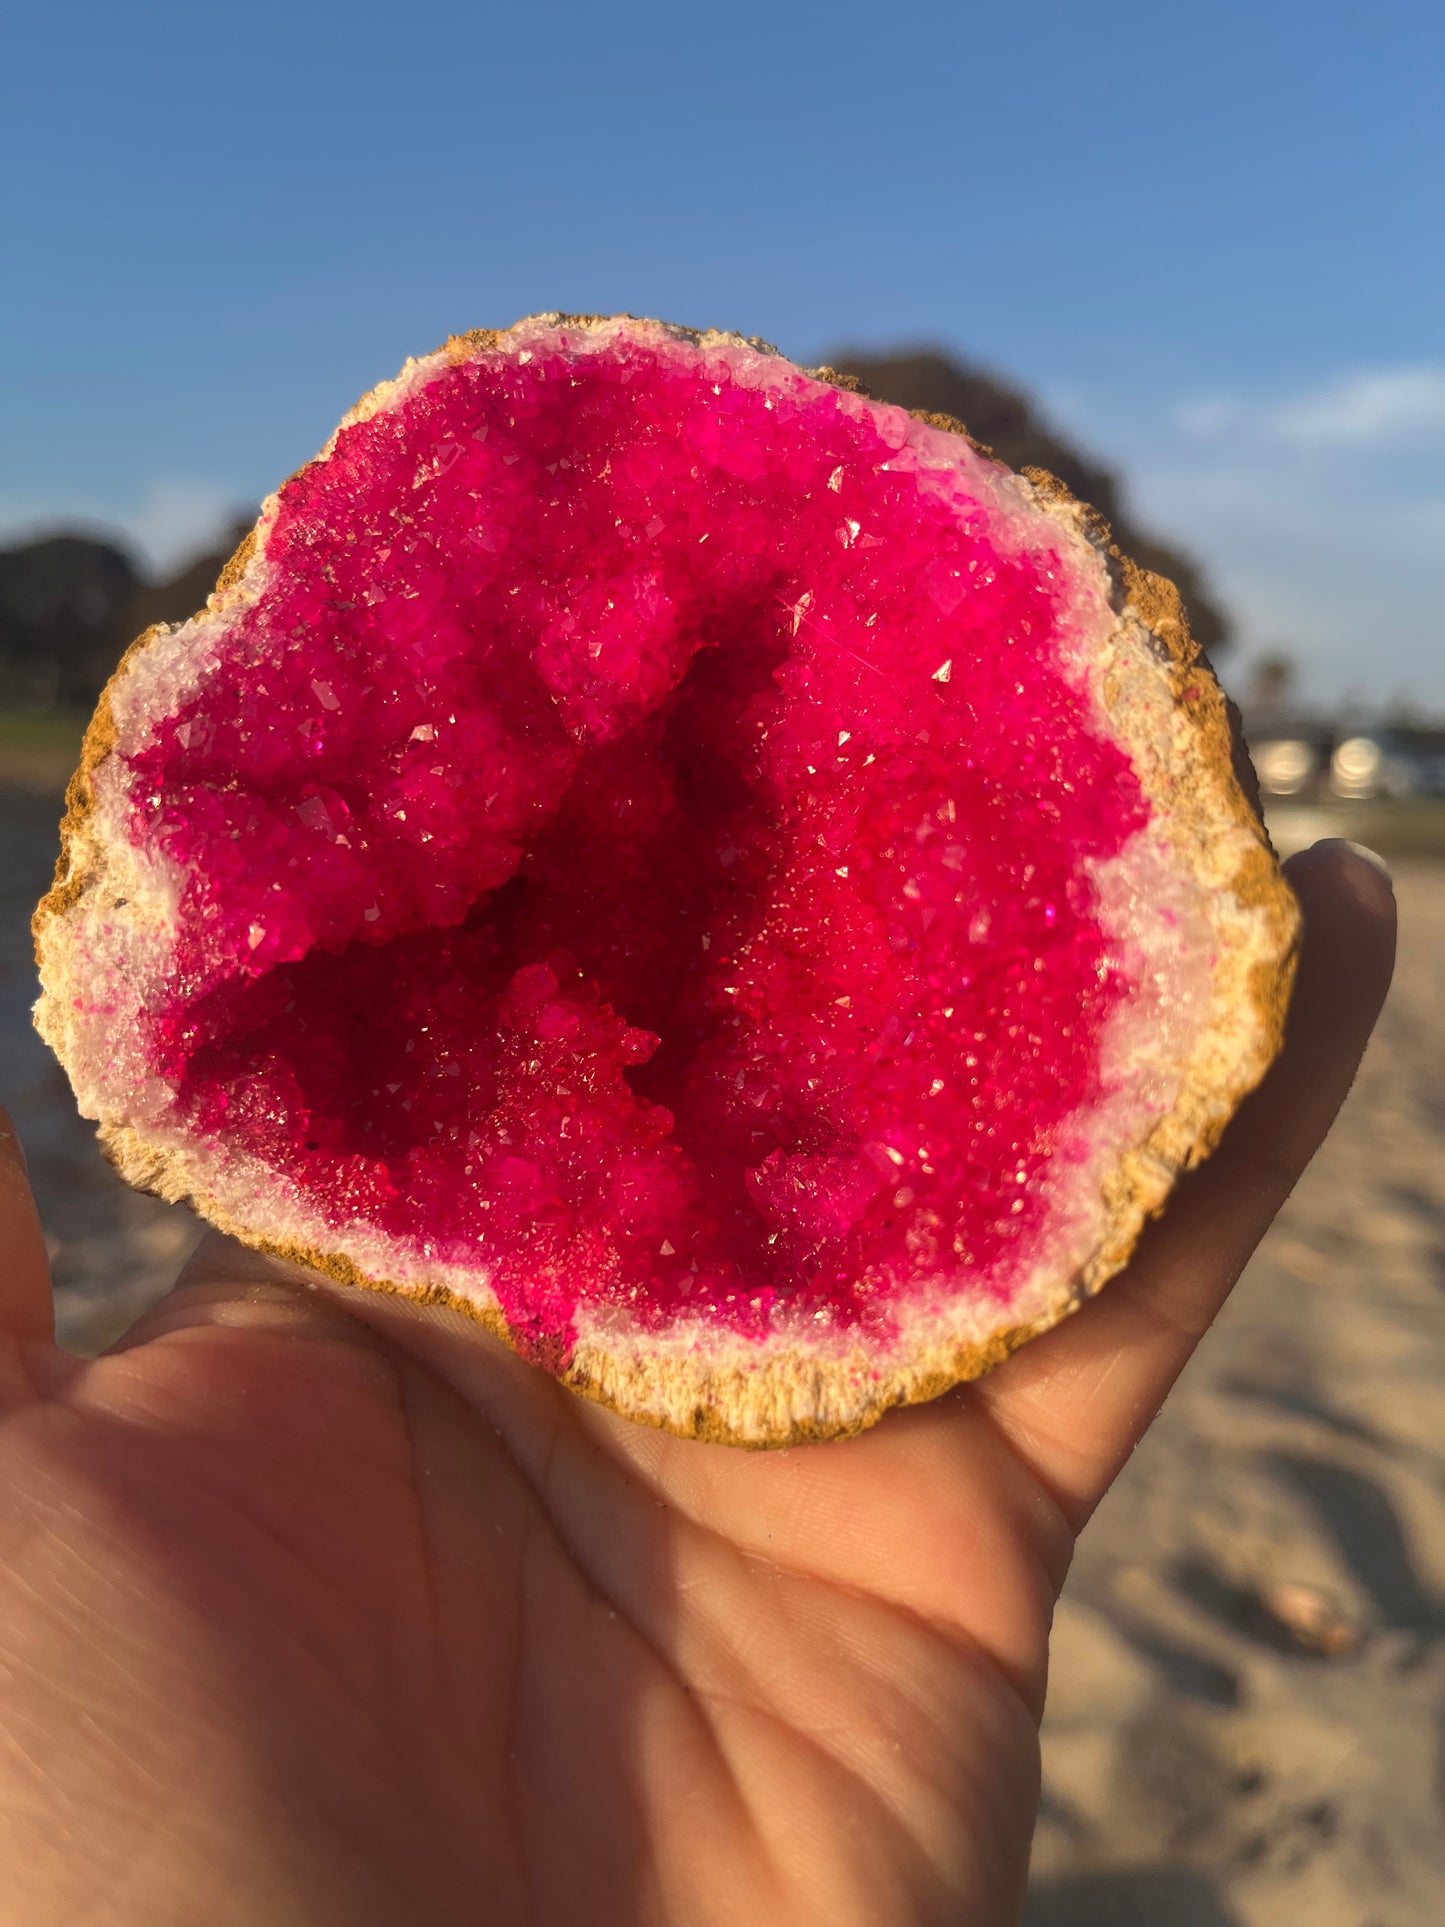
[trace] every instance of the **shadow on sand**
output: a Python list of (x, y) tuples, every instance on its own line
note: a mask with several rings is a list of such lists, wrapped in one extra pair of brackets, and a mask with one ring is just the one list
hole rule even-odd
[(1030, 1891), (1020, 1927), (1239, 1927), (1238, 1917), (1222, 1903), (1212, 1883), (1202, 1875), (1187, 1870), (1149, 1869), (1083, 1874), (1042, 1883)]

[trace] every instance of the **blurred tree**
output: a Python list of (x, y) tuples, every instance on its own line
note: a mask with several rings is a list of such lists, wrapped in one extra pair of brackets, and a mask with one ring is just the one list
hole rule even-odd
[(870, 395), (906, 408), (950, 416), (1012, 468), (1038, 467), (1047, 470), (1106, 518), (1122, 551), (1143, 567), (1169, 578), (1180, 591), (1195, 640), (1210, 654), (1226, 648), (1232, 639), (1228, 618), (1212, 597), (1198, 564), (1184, 552), (1139, 530), (1121, 504), (1119, 484), (1112, 472), (1057, 435), (1040, 420), (1023, 393), (936, 350), (917, 350), (888, 355), (867, 355), (847, 350), (830, 359), (832, 367), (859, 380)]
[(0, 693), (6, 701), (32, 707), (82, 706), (92, 701), (124, 643), (126, 613), (140, 583), (131, 557), (116, 544), (75, 534), (57, 534), (0, 551)]
[(113, 542), (72, 534), (56, 534), (0, 551), (0, 702), (35, 708), (91, 708), (128, 642), (155, 622), (181, 622), (203, 607), (222, 567), (251, 521), (238, 521), (223, 546), (184, 565), (177, 573), (159, 582), (143, 582), (128, 552)]
[(1277, 708), (1282, 706), (1294, 692), (1297, 679), (1297, 666), (1293, 658), (1285, 652), (1272, 652), (1259, 658), (1252, 667), (1248, 699), (1251, 706), (1259, 708)]
[(1401, 729), (1411, 729), (1428, 728), (1434, 720), (1427, 708), (1411, 690), (1397, 688), (1384, 708), (1383, 715), (1387, 725)]

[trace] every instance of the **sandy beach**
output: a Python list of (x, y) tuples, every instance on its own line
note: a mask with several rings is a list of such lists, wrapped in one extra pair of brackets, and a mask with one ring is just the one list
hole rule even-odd
[[(1434, 1927), (1445, 1888), (1445, 1092), (1445, 865), (1396, 864), (1402, 939), (1395, 988), (1341, 1119), (1124, 1475), (1085, 1534), (1057, 1621), (1045, 1742), (1045, 1803), (1035, 1851), (1034, 1927), (1167, 1923), (1169, 1927)], [(1308, 1651), (1288, 1621), (1309, 1633), (1312, 1616), (1335, 1656)]]
[[(1398, 864), (1403, 949), (1392, 999), (1342, 1119), (1146, 1441), (1084, 1537), (1057, 1620), (1029, 1927), (1435, 1927), (1445, 1889), (1445, 1193), (1445, 865)], [(80, 1350), (105, 1346), (169, 1280), (198, 1233), (190, 1214), (132, 1194), (106, 1168), (28, 1014), (35, 992), (27, 922), (52, 866), (59, 799), (47, 789), (0, 785), (0, 1089), (29, 1153), (52, 1255), (61, 1335)]]

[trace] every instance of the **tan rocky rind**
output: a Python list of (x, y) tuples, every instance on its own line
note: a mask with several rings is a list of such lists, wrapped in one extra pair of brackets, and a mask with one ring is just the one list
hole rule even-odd
[[(1119, 1158), (1102, 1185), (1108, 1231), (1084, 1265), (1052, 1286), (1041, 1312), (1016, 1326), (924, 1344), (882, 1370), (861, 1346), (840, 1358), (774, 1351), (757, 1363), (709, 1361), (690, 1352), (608, 1345), (585, 1337), (558, 1375), (570, 1388), (629, 1417), (684, 1436), (752, 1446), (778, 1446), (857, 1433), (894, 1405), (924, 1401), (989, 1369), (1085, 1301), (1125, 1264), (1147, 1219), (1161, 1209), (1178, 1173), (1209, 1154), (1241, 1098), (1258, 1082), (1280, 1043), (1297, 947), (1298, 911), (1235, 770), (1241, 754), (1222, 693), (1191, 638), (1177, 591), (1117, 553), (1101, 520), (1047, 473), (1026, 472), (1035, 505), (1105, 559), (1116, 626), (1106, 698), (1114, 733), (1129, 751), (1145, 792), (1167, 822), (1174, 860), (1202, 889), (1218, 939), (1210, 1020), (1195, 1039), (1173, 1108)], [(109, 700), (115, 677), (97, 706), (69, 792), (55, 882), (33, 922), (44, 988), (36, 1023), (69, 1069), (69, 991), (82, 960), (67, 936), (68, 916), (90, 891), (106, 888), (115, 856), (94, 824), (94, 778), (116, 740)], [(365, 1275), (346, 1254), (278, 1240), (237, 1217), (198, 1183), (182, 1151), (151, 1141), (124, 1119), (101, 1118), (101, 1145), (128, 1182), (169, 1199), (191, 1201), (203, 1216), (249, 1245), (342, 1283), (451, 1305), (513, 1343), (502, 1314), (441, 1285), (404, 1285)], [(224, 569), (207, 609), (217, 618), (248, 600), (248, 573), (265, 553), (270, 510)], [(452, 337), (443, 351), (457, 361), (501, 345), (506, 334), (489, 332)], [(766, 343), (669, 327), (668, 334), (702, 347), (725, 343), (775, 355)], [(582, 330), (616, 325), (617, 317), (544, 316), (517, 323), (514, 332), (546, 323)], [(365, 419), (386, 405), (399, 384), (389, 381), (366, 395), (339, 427)], [(116, 678), (137, 655), (171, 632), (150, 629), (130, 647)], [(956, 421), (920, 416), (986, 455)], [(851, 390), (858, 384), (820, 368), (806, 373)]]

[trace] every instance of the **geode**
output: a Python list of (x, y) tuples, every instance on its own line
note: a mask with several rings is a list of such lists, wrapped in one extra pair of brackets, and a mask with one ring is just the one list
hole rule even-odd
[(103, 696), (71, 794), (56, 885), (37, 913), (42, 1028), (121, 1172), (254, 1244), (348, 1282), (462, 1307), (575, 1390), (682, 1434), (770, 1445), (848, 1432), (982, 1371), (1076, 1306), (1118, 1270), (1180, 1171), (1204, 1155), (1278, 1046), (1296, 937), (1296, 909), (1235, 773), (1227, 709), (1169, 587), (1113, 552), (1105, 527), (1047, 476), (1002, 469), (955, 424), (913, 417), (741, 338), (634, 320), (545, 316), (452, 340), (364, 398), (320, 455), (272, 496), (202, 614), (139, 638)]

